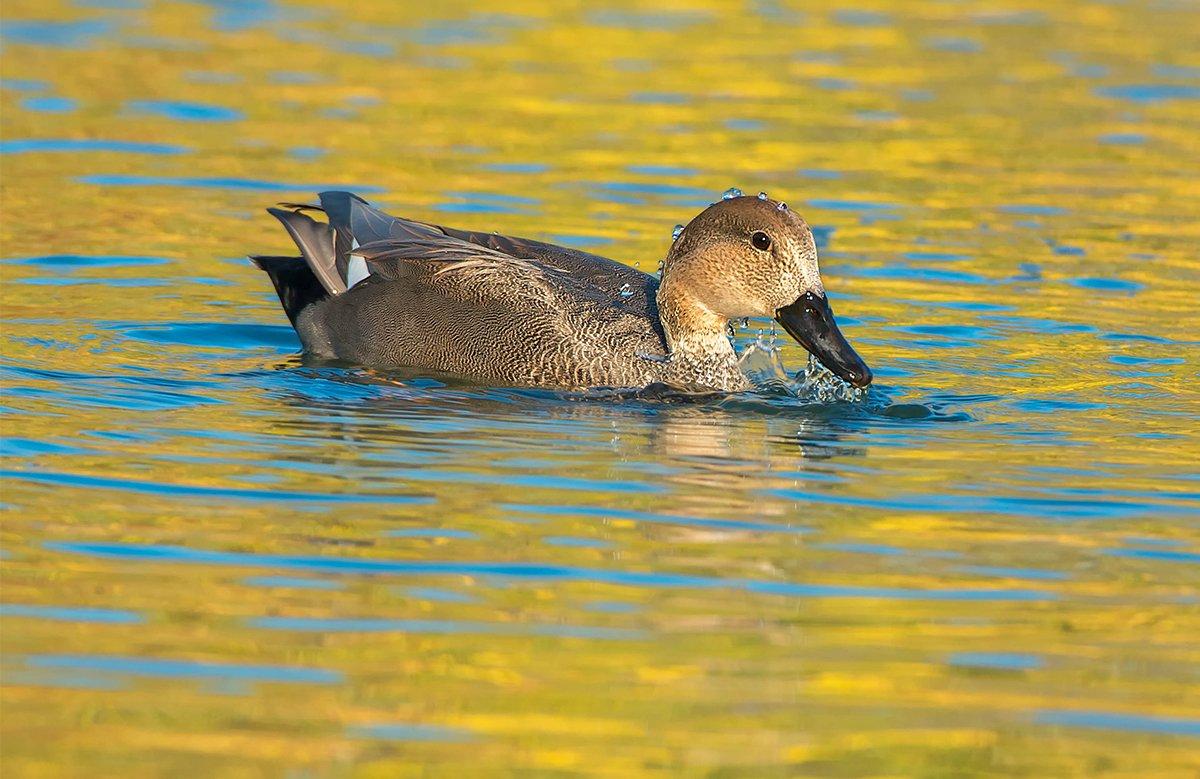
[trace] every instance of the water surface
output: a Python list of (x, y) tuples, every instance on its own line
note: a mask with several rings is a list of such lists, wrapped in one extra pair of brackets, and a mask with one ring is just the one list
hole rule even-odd
[[(5, 768), (16, 776), (395, 776), (422, 762), (430, 775), (1189, 775), (1199, 770), (1200, 445), (1196, 305), (1200, 282), (1199, 14), (1193, 4), (1066, 1), (1037, 9), (995, 2), (719, 3), (700, 6), (355, 3), (351, 9), (284, 3), (9, 2), (3, 8), (0, 160), (3, 383), (2, 695)], [(344, 185), (407, 217), (564, 242), (654, 270), (672, 232), (730, 185), (784, 199), (814, 224), (833, 307), (878, 380), (864, 401), (827, 403), (767, 394), (695, 399), (478, 387), (437, 377), (306, 362), (269, 286), (243, 255), (292, 250), (264, 206)], [(766, 323), (751, 322), (736, 337), (746, 349)], [(785, 344), (783, 361), (802, 371), (803, 350)]]

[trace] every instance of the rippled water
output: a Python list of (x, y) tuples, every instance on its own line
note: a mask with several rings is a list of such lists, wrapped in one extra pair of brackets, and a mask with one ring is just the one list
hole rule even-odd
[[(995, 0), (685, 6), (355, 3), (352, 10), (277, 3), (5, 2), (2, 33), (3, 515), (3, 746), (6, 774), (61, 776), (289, 776), (505, 773), (627, 775), (1189, 775), (1199, 769), (1200, 449), (1196, 302), (1200, 284), (1200, 10), (1188, 1), (1003, 4)], [(877, 385), (857, 403), (773, 393), (696, 399), (484, 388), (432, 377), (305, 362), (267, 282), (242, 257), (291, 247), (263, 206), (345, 186), (404, 216), (561, 242), (654, 268), (680, 224), (731, 185), (783, 198), (817, 227), (827, 287), (847, 335), (876, 371)], [(804, 351), (789, 342), (782, 356), (792, 372), (804, 370)], [(745, 349), (768, 323), (752, 322), (736, 336)]]

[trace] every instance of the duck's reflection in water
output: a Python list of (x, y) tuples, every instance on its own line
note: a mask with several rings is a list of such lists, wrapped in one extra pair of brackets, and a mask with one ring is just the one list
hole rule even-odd
[[(577, 393), (436, 383), (399, 373), (321, 368), (307, 387), (294, 382), (281, 397), (292, 413), (280, 413), (280, 424), (293, 435), (339, 444), (303, 452), (305, 459), (367, 472), (356, 477), (377, 483), (390, 481), (451, 484), (483, 503), (624, 504), (706, 520), (744, 520), (789, 524), (796, 518), (794, 502), (768, 498), (770, 490), (838, 490), (829, 460), (863, 457), (866, 448), (840, 443), (867, 423), (862, 415), (782, 405), (774, 400), (713, 395), (643, 398), (634, 393), (592, 392)], [(454, 492), (444, 488), (437, 490), (444, 503), (457, 503)], [(549, 496), (544, 490), (571, 491), (576, 497)]]

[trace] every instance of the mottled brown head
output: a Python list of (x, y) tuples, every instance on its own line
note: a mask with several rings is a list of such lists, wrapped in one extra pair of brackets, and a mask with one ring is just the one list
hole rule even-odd
[(872, 378), (870, 370), (840, 334), (825, 297), (812, 230), (801, 217), (778, 200), (755, 197), (737, 197), (714, 203), (692, 220), (676, 238), (664, 263), (660, 304), (665, 328), (675, 341), (687, 345), (689, 327), (709, 329), (730, 319), (755, 316), (773, 317), (830, 370), (855, 386), (867, 386)]
[(776, 310), (793, 302), (805, 291), (823, 294), (814, 239), (810, 228), (800, 216), (778, 201), (753, 197), (737, 197), (717, 202), (705, 209), (688, 224), (672, 245), (664, 266), (663, 278), (682, 283), (706, 307), (726, 318), (754, 316), (774, 316)]

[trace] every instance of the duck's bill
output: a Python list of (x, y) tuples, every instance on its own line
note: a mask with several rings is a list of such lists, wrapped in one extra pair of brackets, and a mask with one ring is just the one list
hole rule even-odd
[(867, 387), (873, 379), (872, 371), (850, 345), (840, 331), (827, 300), (824, 296), (809, 292), (803, 295), (793, 303), (776, 311), (776, 319), (790, 336), (803, 346), (833, 373), (855, 387)]

